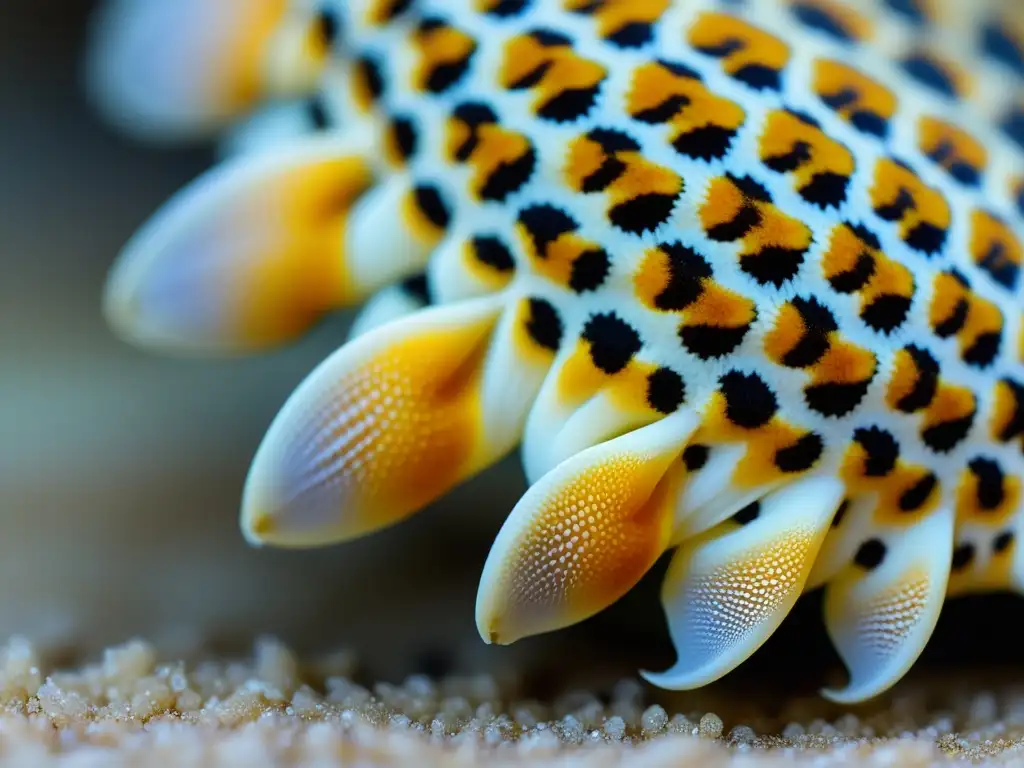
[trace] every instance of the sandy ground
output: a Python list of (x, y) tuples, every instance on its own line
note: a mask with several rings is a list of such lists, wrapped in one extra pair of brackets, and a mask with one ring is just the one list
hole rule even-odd
[(345, 651), (301, 660), (277, 640), (262, 639), (248, 658), (232, 661), (163, 661), (149, 644), (138, 640), (107, 649), (98, 661), (75, 668), (53, 669), (26, 640), (12, 640), (0, 653), (0, 762), (20, 766), (317, 766), (340, 765), (377, 766), (578, 766), (892, 766), (896, 768), (966, 764), (1024, 765), (1024, 678), (989, 673), (987, 677), (956, 676), (911, 682), (886, 699), (831, 719), (819, 699), (763, 689), (756, 701), (696, 695), (651, 700), (652, 691), (627, 678), (588, 688), (566, 687), (544, 702), (530, 697), (512, 668), (493, 674), (433, 678), (416, 674), (396, 684), (363, 681), (355, 656)]

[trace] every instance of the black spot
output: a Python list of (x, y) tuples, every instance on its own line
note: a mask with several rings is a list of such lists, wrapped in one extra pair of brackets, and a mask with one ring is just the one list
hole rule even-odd
[(586, 116), (596, 103), (599, 92), (599, 87), (595, 86), (587, 88), (576, 88), (564, 90), (544, 103), (537, 111), (538, 117), (558, 123), (572, 122)]
[(552, 304), (546, 300), (539, 298), (532, 297), (528, 299), (529, 318), (524, 325), (529, 336), (540, 346), (553, 351), (557, 351), (560, 345), (564, 329), (560, 316)]
[(793, 445), (778, 450), (775, 455), (774, 462), (777, 468), (783, 472), (792, 473), (805, 471), (813, 467), (820, 457), (824, 447), (821, 437), (812, 431), (800, 437)]
[(357, 74), (361, 81), (365, 86), (373, 102), (379, 101), (383, 94), (385, 89), (385, 82), (378, 63), (368, 55), (363, 55), (356, 60), (355, 65)]
[(724, 158), (728, 153), (737, 131), (713, 124), (696, 128), (680, 134), (673, 139), (672, 145), (676, 151), (687, 157), (708, 162), (712, 160)]
[(831, 287), (838, 292), (846, 294), (861, 290), (875, 273), (876, 267), (876, 260), (868, 251), (863, 251), (858, 256), (853, 268), (844, 272), (834, 274), (829, 280)]
[(471, 156), (479, 144), (479, 134), (477, 129), (483, 125), (496, 123), (498, 119), (497, 115), (488, 105), (476, 102), (464, 102), (455, 107), (452, 113), (454, 118), (466, 124), (469, 129), (468, 134), (461, 144), (453, 150), (453, 158), (459, 162), (466, 162)]
[(457, 84), (467, 74), (476, 49), (475, 43), (465, 56), (455, 61), (440, 63), (434, 66), (426, 77), (425, 89), (432, 94), (442, 94)]
[(657, 63), (666, 69), (672, 74), (679, 77), (683, 77), (699, 81), (703, 80), (700, 72), (680, 62), (667, 60), (662, 58), (657, 58)]
[(806, 250), (786, 248), (779, 246), (765, 246), (758, 252), (742, 256), (740, 262), (741, 269), (756, 280), (761, 286), (770, 284), (779, 289), (786, 283), (796, 277), (805, 257)]
[(883, 561), (887, 552), (886, 546), (880, 539), (872, 538), (862, 543), (855, 554), (854, 561), (857, 565), (867, 570), (873, 570), (879, 566)]
[(820, 129), (821, 127), (819, 120), (807, 112), (790, 106), (785, 108), (785, 112), (793, 116), (806, 125)]
[(498, 116), (489, 105), (479, 102), (463, 102), (456, 106), (452, 113), (454, 117), (472, 127), (476, 127), (485, 124), (492, 124), (498, 122)]
[(546, 48), (557, 47), (570, 47), (574, 44), (572, 38), (565, 34), (551, 29), (543, 28), (535, 28), (528, 33), (531, 38), (539, 44)]
[(416, 26), (417, 30), (420, 34), (425, 34), (444, 29), (449, 28), (448, 23), (442, 18), (438, 16), (425, 16), (420, 20)]
[(537, 252), (541, 257), (545, 257), (548, 246), (564, 234), (575, 231), (578, 225), (575, 220), (562, 210), (546, 204), (532, 205), (520, 211), (518, 218), (519, 223), (524, 227), (531, 238)]
[(392, 0), (386, 13), (386, 17), (388, 20), (392, 20), (403, 14), (412, 7), (415, 0)]
[(749, 176), (738, 177), (732, 174), (727, 174), (727, 178), (741, 191), (744, 196), (758, 202), (771, 203), (773, 202), (771, 195), (766, 187)]
[(1016, 105), (1008, 111), (1001, 121), (999, 126), (1005, 135), (1022, 149), (1024, 149), (1024, 105)]
[(581, 337), (589, 343), (592, 361), (597, 368), (608, 374), (614, 374), (624, 369), (643, 345), (637, 331), (613, 313), (603, 313), (592, 316), (587, 322)]
[(993, 460), (987, 458), (979, 457), (969, 462), (968, 467), (977, 479), (977, 499), (979, 507), (984, 510), (990, 511), (998, 509), (1005, 499), (1005, 476), (999, 464)]
[(837, 330), (837, 324), (830, 310), (814, 298), (795, 297), (790, 303), (800, 316), (804, 327), (804, 332), (797, 344), (788, 351), (782, 358), (783, 365), (793, 368), (804, 368), (815, 364), (822, 358), (829, 348), (829, 334)]
[(834, 514), (830, 527), (834, 529), (839, 527), (842, 523), (849, 509), (850, 501), (848, 498), (844, 498)]
[(482, 199), (503, 202), (511, 194), (518, 191), (531, 179), (536, 167), (537, 157), (534, 149), (531, 145), (527, 151), (512, 161), (502, 163), (491, 172), (481, 190), (480, 195)]
[(883, 477), (889, 474), (894, 468), (899, 457), (899, 445), (891, 433), (878, 427), (873, 426), (868, 428), (859, 428), (854, 432), (853, 438), (861, 447), (865, 453), (864, 474), (869, 477)]
[(728, 327), (700, 324), (682, 325), (679, 329), (679, 336), (685, 348), (692, 354), (704, 360), (719, 358), (729, 354), (735, 350), (742, 342), (749, 330), (749, 325), (734, 327)]
[(746, 525), (758, 518), (760, 514), (760, 501), (754, 501), (744, 507), (732, 516), (732, 520), (740, 525)]
[(1024, 53), (1016, 42), (1007, 34), (1002, 25), (997, 21), (991, 21), (982, 28), (982, 46), (986, 54), (1012, 69), (1019, 76), (1024, 76)]
[(976, 414), (976, 410), (963, 417), (934, 425), (923, 430), (921, 436), (924, 443), (933, 451), (937, 453), (948, 453), (965, 439), (972, 428)]
[(801, 196), (808, 202), (817, 206), (822, 209), (837, 208), (846, 200), (848, 187), (850, 179), (843, 175), (831, 172), (822, 172), (814, 175), (809, 183), (800, 189)]
[(607, 40), (622, 48), (638, 48), (647, 44), (653, 40), (653, 32), (650, 24), (641, 22), (632, 22), (622, 26), (606, 37)]
[(875, 250), (881, 250), (881, 243), (876, 234), (861, 224), (849, 223), (848, 221), (846, 224), (857, 238), (869, 248)]
[(860, 382), (846, 383), (825, 383), (806, 386), (804, 390), (805, 401), (811, 409), (825, 416), (834, 417), (842, 417), (852, 412), (860, 403), (866, 395), (870, 384), (870, 380)]
[(998, 242), (993, 243), (989, 249), (977, 262), (978, 266), (985, 270), (998, 284), (1015, 291), (1020, 267), (1007, 257), (1004, 243)]
[(601, 128), (594, 128), (586, 133), (586, 138), (600, 145), (605, 152), (611, 154), (619, 152), (637, 152), (641, 151), (641, 145), (633, 138), (625, 132), (613, 129)]
[(606, 157), (598, 168), (584, 179), (580, 190), (585, 193), (593, 193), (605, 190), (624, 173), (627, 167), (623, 161), (615, 157)]
[[(888, 136), (889, 128), (888, 121), (880, 115), (865, 109), (855, 109), (849, 116), (850, 123), (861, 132), (884, 139)], [(829, 107), (837, 112), (856, 102), (860, 95), (854, 88), (845, 88), (836, 93), (821, 96), (821, 100)]]
[(860, 316), (867, 326), (879, 333), (888, 334), (897, 329), (905, 322), (912, 303), (910, 298), (896, 294), (880, 294), (869, 304), (864, 307)]
[(999, 332), (987, 332), (979, 335), (968, 349), (963, 352), (962, 359), (970, 365), (980, 368), (986, 368), (993, 364), (1000, 350), (1002, 337)]
[(539, 84), (552, 65), (552, 61), (544, 61), (536, 67), (508, 85), (508, 90), (523, 90), (535, 87)]
[(699, 298), (703, 290), (703, 281), (712, 276), (712, 269), (705, 258), (692, 249), (684, 246), (678, 242), (661, 244), (659, 248), (668, 258), (669, 279), (664, 289), (655, 298), (655, 305), (658, 309), (666, 311), (676, 311), (683, 310)]
[(400, 287), (402, 291), (419, 302), (424, 305), (428, 305), (432, 303), (431, 294), (427, 277), (425, 273), (421, 273), (407, 278), (400, 283)]
[(607, 252), (599, 248), (583, 251), (574, 261), (571, 268), (569, 283), (570, 288), (577, 293), (581, 293), (595, 290), (603, 284), (610, 270), (610, 260)]
[(932, 402), (937, 389), (939, 370), (938, 362), (929, 352), (915, 345), (909, 345), (904, 348), (911, 358), (917, 370), (917, 378), (913, 388), (897, 404), (897, 408), (906, 413), (912, 413), (927, 407)]
[(417, 207), (430, 222), (439, 229), (446, 229), (450, 221), (450, 213), (438, 189), (432, 185), (419, 185), (413, 190)]
[(645, 193), (614, 206), (609, 212), (609, 217), (612, 223), (619, 229), (632, 234), (640, 234), (653, 231), (666, 222), (671, 214), (678, 196), (658, 193)]
[(1000, 380), (1010, 391), (1013, 401), (1013, 413), (1006, 426), (1002, 428), (998, 436), (1002, 442), (1007, 442), (1019, 436), (1024, 434), (1024, 386), (1007, 377)]
[(937, 485), (937, 479), (933, 473), (929, 472), (920, 479), (900, 496), (898, 504), (901, 511), (908, 512), (912, 512), (921, 508), (928, 500)]
[(585, 0), (582, 4), (573, 6), (570, 11), (570, 12), (582, 15), (592, 15), (600, 11), (605, 4), (607, 0)]
[(841, 21), (830, 14), (823, 8), (814, 3), (806, 2), (797, 2), (792, 7), (793, 13), (802, 24), (810, 28), (818, 30), (841, 42), (850, 42), (854, 40), (850, 33), (843, 25)]
[(688, 472), (695, 472), (700, 470), (707, 462), (709, 455), (709, 449), (706, 445), (698, 444), (691, 444), (683, 451), (682, 458)]
[(859, 97), (858, 91), (850, 87), (846, 87), (834, 93), (820, 95), (821, 101), (830, 108), (837, 111), (849, 106), (856, 102)]
[(881, 218), (887, 221), (899, 221), (910, 210), (914, 207), (915, 203), (910, 191), (905, 188), (901, 188), (898, 192), (896, 198), (890, 203), (875, 208), (875, 213)]
[(923, 253), (931, 255), (940, 252), (947, 238), (947, 231), (928, 222), (920, 222), (905, 234), (904, 240), (908, 246)]
[(718, 224), (710, 228), (706, 233), (709, 239), (720, 242), (732, 242), (742, 239), (755, 227), (761, 223), (762, 219), (760, 212), (751, 205), (743, 205), (732, 221)]
[(864, 110), (858, 110), (851, 114), (850, 121), (857, 129), (865, 133), (884, 139), (888, 137), (889, 129), (888, 121), (878, 114)]
[(894, 12), (916, 25), (924, 25), (927, 20), (925, 14), (920, 5), (920, 0), (884, 0), (886, 5)]
[(321, 97), (317, 95), (308, 100), (306, 104), (306, 112), (309, 120), (314, 129), (320, 131), (329, 128), (331, 123), (324, 103)]
[(778, 409), (778, 402), (775, 395), (765, 382), (755, 373), (744, 373), (736, 370), (732, 370), (723, 375), (719, 381), (720, 390), (726, 402), (725, 413), (730, 422), (742, 428), (755, 429), (769, 423)]
[(413, 121), (406, 117), (399, 116), (392, 119), (391, 124), (391, 128), (396, 147), (402, 159), (407, 161), (415, 154), (418, 144), (418, 136)]
[(969, 307), (968, 301), (964, 298), (960, 298), (957, 302), (952, 313), (933, 328), (935, 334), (941, 338), (947, 338), (959, 332), (963, 327), (967, 318)]
[(738, 80), (757, 90), (781, 90), (781, 77), (778, 71), (766, 66), (755, 64), (748, 64), (736, 71), (733, 76)]
[(738, 51), (744, 47), (744, 43), (740, 40), (736, 38), (731, 38), (714, 45), (695, 46), (697, 50), (707, 55), (717, 58), (725, 58)]
[(780, 173), (785, 173), (792, 172), (811, 160), (810, 144), (805, 141), (797, 141), (789, 152), (785, 154), (772, 157), (765, 159), (764, 163), (770, 169)]
[(477, 260), (498, 272), (511, 272), (515, 266), (514, 256), (502, 240), (495, 236), (481, 235), (472, 238), (471, 245), (474, 256)]
[(993, 552), (996, 554), (1000, 554), (1008, 550), (1013, 543), (1014, 539), (1014, 533), (1010, 531), (1003, 531), (993, 540)]
[(968, 567), (974, 559), (975, 553), (975, 549), (973, 544), (969, 542), (965, 542), (957, 545), (952, 553), (951, 568), (955, 571), (961, 571)]
[(955, 98), (957, 93), (954, 81), (939, 63), (923, 52), (917, 52), (910, 55), (902, 62), (902, 66), (905, 71), (919, 82), (936, 92), (948, 97)]
[(950, 174), (958, 181), (965, 186), (974, 187), (980, 186), (981, 180), (981, 174), (977, 168), (965, 162), (959, 161), (953, 161), (948, 168)]
[(667, 122), (673, 118), (681, 109), (691, 103), (690, 99), (683, 95), (672, 95), (660, 104), (656, 106), (644, 109), (632, 115), (635, 120), (649, 124), (659, 124)]
[(326, 7), (321, 7), (317, 12), (313, 23), (316, 36), (325, 43), (328, 48), (333, 48), (340, 38), (342, 29), (341, 21), (336, 13), (332, 8)]
[(498, 18), (509, 18), (523, 13), (529, 6), (531, 0), (499, 0), (485, 13)]
[(668, 414), (676, 411), (685, 399), (685, 385), (679, 374), (669, 368), (661, 367), (650, 374), (648, 378), (647, 399), (649, 405), (655, 410), (661, 413)]

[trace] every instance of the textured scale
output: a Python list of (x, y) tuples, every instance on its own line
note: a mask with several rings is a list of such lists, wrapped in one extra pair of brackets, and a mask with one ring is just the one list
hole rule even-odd
[[(305, 0), (256, 2), (232, 12), (280, 20), (262, 39), (238, 43), (239, 28), (188, 2), (176, 13), (182, 31), (167, 50), (139, 45), (147, 9), (141, 0), (118, 0), (95, 38), (92, 84), (117, 121), (151, 137), (225, 136), (222, 165), (184, 191), (129, 244), (112, 276), (105, 303), (113, 326), (134, 342), (176, 351), (251, 351), (292, 339), (325, 311), (367, 302), (348, 343), (310, 374), (273, 423), (253, 463), (241, 511), (244, 531), (252, 542), (305, 547), (354, 537), (404, 518), (520, 444), (530, 489), (509, 516), (485, 565), (477, 606), (477, 627), (488, 642), (505, 642), (586, 619), (625, 593), (667, 548), (676, 548), (662, 597), (679, 660), (671, 670), (646, 677), (668, 688), (694, 688), (727, 673), (764, 642), (804, 590), (825, 587), (825, 622), (852, 676), (846, 689), (824, 693), (841, 702), (869, 698), (897, 682), (924, 647), (946, 594), (1022, 588), (1021, 481), (1024, 476), (1024, 350), (1021, 265), (1024, 230), (1024, 14), (1012, 3), (909, 0)], [(244, 74), (249, 99), (213, 102), (170, 67), (178, 56), (225, 66), (226, 51), (266, 51)], [(158, 69), (174, 84), (157, 111)], [(188, 29), (211, 27), (190, 50)]]

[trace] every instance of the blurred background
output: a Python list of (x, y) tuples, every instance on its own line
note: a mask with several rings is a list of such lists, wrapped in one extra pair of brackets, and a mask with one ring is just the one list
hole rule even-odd
[[(638, 666), (657, 669), (672, 659), (656, 596), (660, 568), (618, 606), (577, 628), (502, 649), (484, 646), (475, 633), (473, 607), (480, 568), (501, 521), (524, 488), (516, 456), (403, 525), (346, 546), (299, 552), (250, 549), (239, 534), (236, 515), (245, 471), (263, 432), (290, 391), (313, 365), (342, 342), (347, 317), (333, 318), (300, 344), (264, 357), (230, 361), (183, 361), (156, 358), (117, 342), (104, 326), (98, 307), (107, 267), (128, 236), (167, 196), (213, 161), (209, 148), (161, 151), (136, 145), (99, 124), (81, 97), (79, 64), (91, 2), (56, 0), (3, 0), (0, 7), (0, 391), (0, 636), (23, 634), (48, 648), (85, 653), (139, 635), (156, 642), (166, 654), (188, 653), (199, 648), (243, 653), (258, 634), (272, 633), (301, 651), (354, 647), (373, 673), (396, 679), (408, 673), (514, 662), (543, 680), (546, 661), (586, 671), (605, 666), (628, 675)], [(1024, 602), (1013, 596), (961, 599), (947, 607), (922, 668), (1016, 659), (1020, 642), (1007, 628), (1007, 616), (1024, 615)], [(804, 599), (782, 629), (728, 684), (755, 684), (767, 677), (795, 685), (793, 672), (800, 669), (811, 691), (835, 662), (820, 623), (820, 607), (814, 596)]]

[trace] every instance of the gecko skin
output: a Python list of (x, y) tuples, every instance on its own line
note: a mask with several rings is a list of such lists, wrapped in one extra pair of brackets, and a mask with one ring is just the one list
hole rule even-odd
[(661, 599), (679, 660), (667, 671), (641, 674), (668, 690), (697, 688), (730, 672), (769, 638), (804, 590), (824, 588), (824, 622), (850, 674), (846, 687), (822, 692), (835, 701), (858, 702), (886, 690), (910, 668), (930, 636), (946, 595), (1022, 588), (1021, 518), (1024, 428), (1021, 239), (1024, 228), (1024, 20), (1013, 4), (923, 0), (362, 0), (323, 2), (272, 0), (123, 0), (111, 3), (97, 25), (88, 67), (93, 94), (108, 117), (140, 137), (172, 143), (223, 136), (221, 163), (175, 196), (127, 245), (110, 277), (104, 306), (112, 326), (134, 344), (180, 354), (254, 353), (295, 339), (326, 312), (365, 303), (347, 343), (316, 367), (285, 403), (255, 454), (242, 499), (241, 527), (252, 543), (304, 548), (348, 540), (404, 519), (520, 445), (529, 488), (507, 518), (488, 556), (479, 587), (475, 622), (484, 641), (501, 644), (582, 621), (620, 598), (671, 548)]

